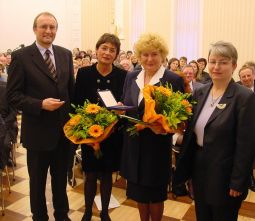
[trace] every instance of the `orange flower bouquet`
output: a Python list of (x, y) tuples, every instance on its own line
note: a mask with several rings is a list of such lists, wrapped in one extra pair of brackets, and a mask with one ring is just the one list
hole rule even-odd
[(188, 98), (192, 95), (189, 93), (173, 92), (172, 88), (167, 85), (164, 87), (162, 86), (146, 85), (143, 90), (145, 106), (143, 118), (143, 122), (146, 124), (137, 124), (133, 127), (128, 129), (132, 135), (145, 128), (150, 128), (153, 132), (157, 134), (161, 134), (174, 133), (183, 131), (186, 127), (186, 123), (188, 119), (192, 116), (192, 102), (188, 102)]
[(64, 126), (64, 130), (65, 136), (75, 144), (88, 144), (94, 148), (96, 157), (99, 158), (102, 154), (100, 150), (100, 142), (109, 137), (112, 131), (114, 126), (118, 120), (117, 116), (115, 113), (97, 105), (98, 104), (93, 104), (86, 100), (83, 106), (77, 105), (79, 106), (72, 105), (75, 110), (76, 114), (70, 114), (71, 118)]

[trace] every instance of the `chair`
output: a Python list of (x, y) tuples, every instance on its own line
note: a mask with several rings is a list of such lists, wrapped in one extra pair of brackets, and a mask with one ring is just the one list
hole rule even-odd
[(11, 166), (13, 175), (12, 178), (13, 176), (12, 180), (15, 181), (15, 175), (16, 159), (16, 149), (18, 146), (18, 144), (16, 143), (11, 142), (11, 149), (10, 153), (11, 161), (12, 166)]
[(81, 152), (81, 145), (79, 145), (76, 151), (75, 151), (73, 163), (72, 172), (73, 172), (72, 175), (72, 182), (71, 186), (74, 187), (75, 173), (75, 166), (77, 162), (81, 163), (82, 159)]
[[(81, 149), (81, 145), (79, 145), (76, 151), (75, 151), (73, 163), (72, 172), (72, 181), (71, 186), (74, 187), (75, 181), (74, 182), (75, 178), (75, 166), (77, 162), (80, 163), (82, 162), (82, 156)], [(115, 183), (118, 179), (119, 171), (116, 172)]]
[[(174, 172), (176, 167), (176, 163), (178, 156), (180, 152), (180, 146), (174, 145), (172, 145), (171, 151), (170, 156), (171, 154), (171, 163), (170, 168), (171, 166), (171, 172), (173, 176), (173, 174)], [(168, 192), (171, 192), (172, 190), (172, 177), (169, 179), (168, 188)]]
[(11, 192), (10, 183), (9, 174), (7, 166), (6, 165), (4, 169), (0, 169), (0, 184), (1, 188), (0, 186), (1, 192), (1, 202), (2, 212), (2, 216), (6, 215), (5, 214), (5, 204), (4, 191), (3, 176), (3, 172), (7, 173), (6, 174), (8, 185), (8, 190), (10, 194)]
[[(189, 194), (187, 190), (186, 184), (184, 183), (177, 186), (172, 186), (172, 184), (170, 181), (169, 188), (169, 192), (172, 192), (172, 195), (173, 199), (177, 199), (178, 196), (185, 196)], [(176, 163), (177, 165), (178, 158), (182, 149), (182, 147), (178, 145), (173, 145), (172, 148), (172, 159), (173, 157), (172, 164), (172, 173), (174, 173), (176, 168)]]
[(3, 119), (1, 113), (0, 115), (0, 182), (1, 188), (0, 186), (1, 192), (1, 196), (2, 200), (1, 201), (2, 211), (2, 215), (4, 215), (5, 211), (4, 199), (3, 184), (3, 172), (5, 172), (7, 177), (9, 193), (11, 192), (10, 185), (9, 174), (7, 166), (7, 163), (9, 155), (9, 149), (8, 144), (7, 146), (5, 142), (7, 133), (6, 130), (6, 125), (4, 120)]
[(16, 148), (18, 148), (18, 143), (15, 142), (11, 142), (11, 146), (12, 144), (11, 149), (11, 158), (14, 166), (16, 166)]

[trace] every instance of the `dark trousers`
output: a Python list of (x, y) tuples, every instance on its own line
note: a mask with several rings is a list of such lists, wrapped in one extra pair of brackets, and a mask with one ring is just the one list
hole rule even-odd
[(196, 216), (196, 220), (199, 221), (237, 221), (238, 216), (238, 212), (241, 206), (241, 204), (242, 200), (233, 200), (233, 202), (231, 204), (227, 205), (215, 206), (204, 203), (198, 202), (195, 201)]
[(27, 150), (27, 162), (28, 170), (30, 181), (30, 201), (31, 211), (33, 215), (33, 221), (47, 221), (48, 219), (47, 208), (46, 203), (45, 192), (48, 169), (49, 169), (51, 177), (52, 198), (54, 210), (54, 216), (56, 220), (65, 220), (62, 218), (66, 217), (69, 210), (69, 206), (68, 201), (66, 190), (67, 180), (67, 171), (69, 151), (70, 151), (69, 143), (63, 136), (61, 140), (60, 140), (57, 148), (51, 151), (41, 151)]

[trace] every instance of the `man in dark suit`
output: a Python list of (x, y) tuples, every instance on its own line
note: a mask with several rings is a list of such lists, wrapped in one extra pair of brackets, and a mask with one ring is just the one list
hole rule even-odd
[(193, 65), (187, 65), (183, 67), (182, 72), (184, 75), (186, 79), (189, 84), (190, 88), (192, 92), (192, 94), (193, 94), (195, 90), (203, 86), (203, 84), (199, 82), (195, 81), (195, 72), (192, 66)]
[(42, 12), (34, 20), (33, 28), (36, 38), (36, 42), (29, 46), (16, 51), (12, 53), (12, 61), (8, 70), (7, 99), (9, 104), (22, 111), (21, 138), (23, 145), (27, 150), (27, 163), (30, 180), (30, 203), (34, 221), (44, 221), (48, 220), (47, 209), (45, 195), (45, 189), (48, 170), (50, 170), (54, 212), (55, 221), (63, 221), (70, 220), (67, 215), (69, 210), (68, 200), (66, 192), (67, 174), (67, 165), (69, 150), (69, 141), (65, 138), (62, 127), (68, 119), (68, 114), (70, 110), (70, 100), (73, 92), (74, 81), (72, 55), (70, 51), (66, 49), (52, 44), (55, 38), (58, 26), (56, 18), (51, 14), (47, 12)]
[(254, 92), (254, 85), (255, 75), (255, 71), (253, 67), (249, 66), (243, 66), (239, 71), (239, 73), (240, 83), (246, 87), (250, 89)]
[[(255, 71), (253, 67), (251, 66), (243, 66), (239, 71), (240, 84), (248, 88), (254, 92), (255, 92), (254, 88), (255, 78)], [(249, 189), (255, 192), (255, 180), (253, 175), (253, 171), (252, 169), (251, 176), (251, 181)], [(253, 165), (253, 169), (255, 169), (255, 161), (254, 159)]]

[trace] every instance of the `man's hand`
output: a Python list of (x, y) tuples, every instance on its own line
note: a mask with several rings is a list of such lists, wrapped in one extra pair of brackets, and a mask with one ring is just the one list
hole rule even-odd
[(49, 111), (53, 111), (61, 107), (65, 102), (66, 101), (60, 101), (60, 99), (48, 98), (47, 98), (43, 100), (42, 105), (42, 109)]
[(242, 193), (232, 189), (230, 189), (229, 195), (232, 197), (237, 197), (241, 195)]

